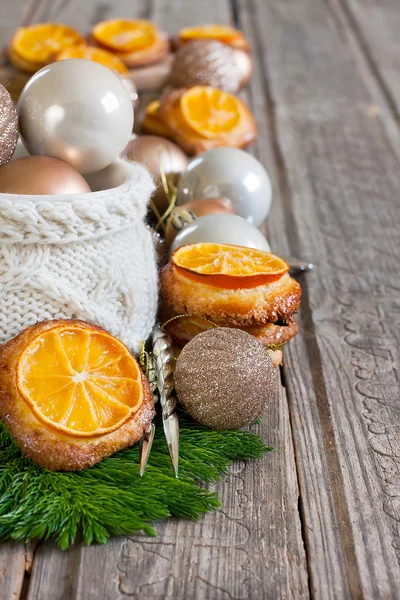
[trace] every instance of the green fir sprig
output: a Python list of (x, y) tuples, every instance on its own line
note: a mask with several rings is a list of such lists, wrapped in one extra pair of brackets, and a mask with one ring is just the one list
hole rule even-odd
[(194, 519), (221, 506), (217, 494), (202, 488), (199, 484), (219, 481), (220, 474), (227, 473), (232, 460), (260, 458), (268, 449), (259, 437), (247, 431), (213, 431), (181, 416), (180, 421), (180, 478), (175, 478), (161, 424), (157, 422), (156, 433), (149, 461), (144, 476), (139, 476), (139, 446), (121, 451), (87, 470), (71, 473), (53, 472), (38, 466), (22, 453), (5, 426), (0, 421), (0, 540), (14, 539), (23, 540), (55, 538), (62, 549), (66, 549), (81, 531), (85, 543), (105, 543), (110, 536), (140, 532), (152, 536), (156, 535), (153, 525), (156, 521), (174, 516)]

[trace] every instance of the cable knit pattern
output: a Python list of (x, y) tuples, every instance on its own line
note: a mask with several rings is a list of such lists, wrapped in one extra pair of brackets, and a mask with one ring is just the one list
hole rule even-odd
[(125, 183), (114, 189), (87, 194), (64, 196), (25, 196), (0, 194), (0, 343), (5, 342), (30, 325), (43, 320), (63, 318), (77, 318), (93, 322), (103, 327), (122, 340), (132, 350), (137, 353), (140, 341), (148, 337), (154, 325), (157, 305), (157, 276), (155, 252), (151, 233), (144, 221), (148, 201), (154, 187), (148, 171), (138, 164), (126, 163), (124, 167), (129, 175)]

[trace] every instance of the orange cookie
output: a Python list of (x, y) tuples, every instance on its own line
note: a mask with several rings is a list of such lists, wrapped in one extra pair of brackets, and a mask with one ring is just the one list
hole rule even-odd
[(110, 52), (101, 48), (94, 46), (81, 45), (67, 48), (63, 50), (55, 56), (54, 60), (57, 61), (69, 59), (83, 59), (97, 62), (121, 75), (127, 76), (129, 73), (128, 69), (123, 61)]
[(162, 97), (158, 111), (158, 115), (169, 132), (169, 136), (173, 139), (189, 154), (196, 155), (209, 149), (224, 146), (243, 148), (250, 144), (256, 137), (257, 131), (255, 121), (252, 114), (246, 104), (237, 97), (219, 89), (208, 86), (196, 86), (188, 89), (180, 89), (169, 92)]
[(179, 31), (178, 36), (178, 43), (182, 44), (197, 40), (208, 40), (212, 39), (217, 40), (223, 43), (242, 50), (249, 50), (249, 45), (241, 31), (226, 25), (213, 24), (211, 25), (204, 25), (184, 28)]
[(28, 328), (0, 349), (0, 415), (23, 451), (36, 462), (49, 469), (70, 471), (89, 467), (103, 458), (137, 442), (150, 423), (154, 413), (153, 399), (148, 383), (135, 359), (124, 344), (99, 327), (79, 321), (59, 320), (41, 323)]
[(53, 60), (54, 56), (58, 54), (64, 49), (72, 46), (83, 45), (85, 42), (82, 36), (74, 29), (61, 24), (53, 23), (41, 23), (37, 24), (18, 28), (11, 40), (8, 49), (8, 56), (10, 61), (16, 68), (33, 73), (40, 69)]
[(97, 45), (110, 51), (121, 60), (130, 68), (141, 67), (158, 62), (166, 56), (169, 50), (169, 44), (167, 36), (160, 31), (157, 26), (149, 21), (143, 20), (113, 19), (96, 24), (92, 31), (91, 40)]

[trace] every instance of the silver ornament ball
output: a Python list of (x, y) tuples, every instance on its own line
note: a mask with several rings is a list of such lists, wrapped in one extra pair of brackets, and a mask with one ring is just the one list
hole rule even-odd
[(31, 155), (43, 155), (60, 159), (72, 166), (82, 174), (92, 173), (107, 167), (116, 160), (127, 144), (132, 131), (134, 118), (131, 98), (120, 78), (109, 69), (96, 62), (79, 59), (71, 59), (50, 64), (39, 71), (29, 80), (22, 92), (17, 106), (22, 140)]
[(267, 216), (270, 208), (272, 192), (270, 179), (266, 171), (260, 162), (247, 152), (234, 148), (222, 147), (207, 151), (191, 160), (185, 172), (181, 177), (178, 190), (177, 204), (182, 205), (198, 198), (226, 197), (232, 202), (235, 213), (257, 227), (261, 225)]
[(224, 244), (238, 245), (265, 251), (270, 253), (270, 247), (267, 241), (260, 231), (239, 216), (227, 214), (211, 214), (196, 219), (192, 222), (188, 224), (178, 233), (173, 242), (170, 249), (170, 255), (178, 248), (184, 245), (209, 242)]

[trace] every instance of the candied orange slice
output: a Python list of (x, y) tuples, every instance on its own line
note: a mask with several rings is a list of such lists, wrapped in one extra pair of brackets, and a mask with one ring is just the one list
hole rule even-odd
[(41, 23), (25, 27), (21, 27), (17, 29), (11, 41), (9, 54), (12, 62), (13, 56), (18, 61), (18, 59), (27, 66), (31, 65), (32, 69), (36, 68), (40, 68), (50, 62), (55, 54), (59, 53), (62, 49), (73, 46), (84, 44), (84, 39), (76, 30), (63, 24), (49, 23)]
[(43, 422), (53, 428), (75, 437), (103, 435), (118, 428), (137, 412), (143, 401), (143, 388), (139, 365), (124, 344), (106, 332), (93, 326), (79, 322), (62, 324), (38, 333), (20, 354), (17, 364), (17, 386), (19, 392), (36, 416)]
[(129, 71), (123, 61), (110, 52), (106, 50), (93, 46), (83, 46), (76, 46), (64, 49), (55, 57), (55, 61), (58, 61), (68, 59), (85, 59), (97, 62), (122, 75), (128, 75)]
[(135, 50), (141, 50), (155, 43), (159, 33), (158, 28), (149, 21), (143, 20), (131, 20), (115, 19), (100, 22), (92, 29), (92, 35), (96, 42), (110, 49), (121, 52), (131, 52)]
[(267, 284), (279, 279), (288, 271), (289, 267), (283, 260), (272, 254), (259, 250), (245, 247), (212, 243), (202, 243), (179, 247), (171, 257), (172, 263), (181, 274), (192, 279), (212, 286), (230, 289), (251, 288)]
[(219, 89), (208, 86), (194, 86), (186, 91), (182, 96), (180, 100), (180, 106), (183, 118), (192, 129), (204, 137), (209, 138), (217, 138), (232, 131), (240, 122), (243, 112), (243, 107), (241, 102), (238, 98)]
[(242, 36), (242, 33), (230, 26), (214, 24), (215, 25), (206, 25), (182, 28), (179, 32), (179, 36), (181, 40), (186, 40), (186, 41), (198, 39), (215, 39), (225, 43), (228, 43)]
[(161, 117), (159, 112), (160, 106), (160, 100), (154, 100), (146, 107), (144, 116), (143, 120), (141, 124), (143, 130), (149, 133), (153, 133), (160, 136), (165, 137), (170, 137), (170, 132), (168, 128), (164, 123)]

